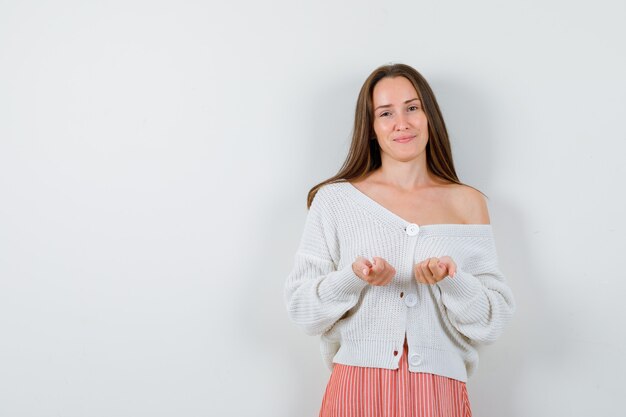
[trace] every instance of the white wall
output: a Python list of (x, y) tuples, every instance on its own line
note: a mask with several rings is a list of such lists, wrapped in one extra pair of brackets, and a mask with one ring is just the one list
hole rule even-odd
[(367, 74), (381, 63), (402, 62), (415, 66), (430, 81), (446, 117), (460, 178), (487, 193), (502, 267), (518, 300), (517, 314), (499, 342), (482, 350), (480, 369), (468, 383), (475, 416), (614, 416), (620, 414), (626, 368), (624, 242), (626, 69), (623, 1), (453, 1), (237, 2), (128, 0), (116, 2), (0, 1), (0, 416), (152, 416), (316, 416), (328, 375), (318, 353), (318, 342), (287, 321), (282, 291), (304, 223), (307, 189), (337, 172), (348, 146), (356, 95)]

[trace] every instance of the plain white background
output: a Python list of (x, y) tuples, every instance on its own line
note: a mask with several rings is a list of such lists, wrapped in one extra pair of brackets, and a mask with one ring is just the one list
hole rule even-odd
[(481, 349), (481, 367), (468, 384), (476, 417), (613, 416), (622, 413), (626, 359), (624, 256), (626, 75), (624, 3), (620, 1), (450, 1), (240, 2), (126, 0), (122, 1), (1, 1), (0, 11), (0, 417), (256, 416), (261, 417), (316, 416), (328, 375), (319, 355), (317, 338), (307, 336), (287, 319), (282, 292), (304, 224), (306, 191), (339, 170), (349, 144), (356, 96), (364, 79), (376, 66), (395, 61), (413, 65), (428, 79), (437, 96), (451, 136), (457, 170), (462, 180), (487, 193), (501, 264), (518, 302), (517, 314), (497, 344)]

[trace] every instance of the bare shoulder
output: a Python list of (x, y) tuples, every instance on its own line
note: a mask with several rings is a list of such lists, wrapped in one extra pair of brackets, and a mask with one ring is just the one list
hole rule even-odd
[(490, 221), (486, 199), (484, 195), (479, 191), (469, 186), (455, 184), (452, 188), (453, 203), (462, 215), (466, 224), (489, 224)]

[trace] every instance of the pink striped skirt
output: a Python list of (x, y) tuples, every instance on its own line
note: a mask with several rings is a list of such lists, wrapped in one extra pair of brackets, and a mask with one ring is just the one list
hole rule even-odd
[(322, 401), (319, 417), (471, 417), (470, 405), (465, 383), (454, 379), (427, 373), (415, 373), (409, 372), (407, 359), (408, 349), (406, 345), (397, 370), (360, 367), (335, 364)]

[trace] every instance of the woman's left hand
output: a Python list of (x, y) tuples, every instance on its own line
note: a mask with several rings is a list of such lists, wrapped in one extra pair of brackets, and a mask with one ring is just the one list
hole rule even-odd
[(456, 274), (456, 263), (448, 256), (444, 256), (440, 258), (429, 258), (414, 265), (414, 271), (416, 282), (424, 284), (435, 284), (443, 279), (448, 275), (452, 277)]

